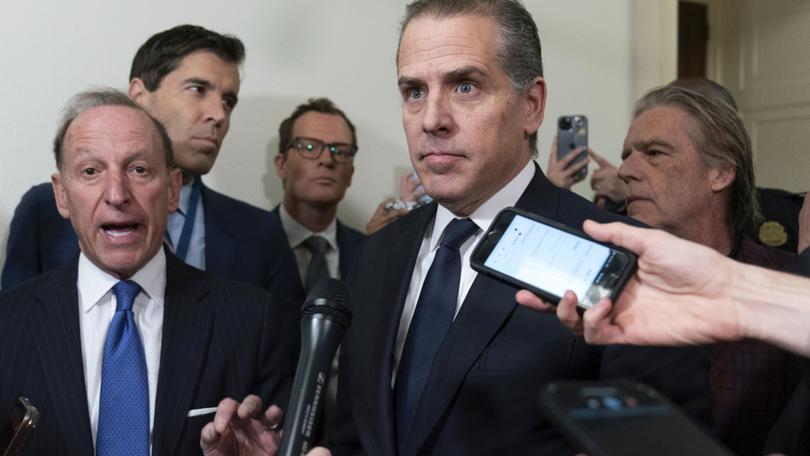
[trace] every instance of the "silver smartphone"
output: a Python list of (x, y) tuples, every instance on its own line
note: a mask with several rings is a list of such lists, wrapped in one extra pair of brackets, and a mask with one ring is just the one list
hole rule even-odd
[[(584, 115), (566, 115), (558, 117), (557, 144), (557, 159), (559, 160), (579, 148), (588, 148), (588, 118)], [(576, 174), (578, 180), (583, 179), (587, 174), (587, 166)], [(587, 159), (587, 151), (583, 150), (575, 160), (576, 161)]]

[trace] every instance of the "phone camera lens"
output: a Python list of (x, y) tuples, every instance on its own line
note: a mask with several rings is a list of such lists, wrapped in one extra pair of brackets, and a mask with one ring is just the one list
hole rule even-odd
[(579, 128), (581, 128), (585, 126), (585, 122), (584, 119), (580, 118), (577, 118), (576, 121), (576, 126)]
[(604, 397), (602, 401), (604, 406), (609, 410), (620, 410), (622, 407), (622, 402), (617, 398), (612, 396)]
[(561, 117), (558, 122), (558, 126), (560, 130), (567, 130), (571, 129), (572, 124), (571, 122), (571, 118), (566, 116), (565, 117)]

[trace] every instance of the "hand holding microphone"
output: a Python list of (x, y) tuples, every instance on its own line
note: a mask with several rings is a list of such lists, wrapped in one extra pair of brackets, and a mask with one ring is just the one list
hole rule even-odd
[[(214, 420), (203, 428), (200, 443), (204, 454), (208, 456), (277, 454), (283, 456), (306, 455), (312, 444), (314, 427), (322, 410), (331, 364), (344, 333), (351, 321), (348, 286), (338, 279), (325, 279), (314, 285), (302, 307), (301, 350), (288, 407), (283, 420), (283, 433), (279, 426), (282, 419), (282, 410), (274, 404), (262, 414), (262, 402), (258, 396), (250, 395), (240, 403), (228, 398), (219, 403)], [(330, 454), (328, 450), (320, 448), (308, 453), (312, 455)]]
[(280, 456), (294, 456), (305, 455), (311, 447), (315, 425), (322, 410), (332, 361), (351, 320), (351, 312), (349, 306), (349, 289), (345, 283), (336, 279), (324, 279), (317, 283), (310, 292), (304, 304), (302, 312), (301, 351), (292, 389), (291, 397), (284, 421), (284, 435), (279, 453)]

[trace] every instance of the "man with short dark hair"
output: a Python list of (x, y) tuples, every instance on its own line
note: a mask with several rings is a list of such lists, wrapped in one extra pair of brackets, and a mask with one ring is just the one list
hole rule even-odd
[[(627, 377), (651, 384), (694, 415), (708, 416), (707, 359), (701, 350), (642, 349), (623, 347), (594, 348), (570, 333), (555, 316), (531, 312), (515, 304), (516, 287), (477, 273), (468, 264), (474, 246), (500, 210), (512, 205), (579, 229), (585, 219), (619, 220), (583, 199), (550, 183), (532, 160), (535, 135), (542, 122), (546, 97), (538, 32), (532, 17), (519, 2), (508, 0), (427, 0), (410, 3), (403, 23), (397, 61), (404, 130), (412, 164), (433, 203), (417, 208), (364, 240), (352, 279), (353, 320), (341, 347), (337, 428), (329, 444), (334, 455), (502, 455), (574, 454), (536, 405), (541, 386), (552, 380)], [(312, 454), (329, 454), (322, 447)]]
[(363, 238), (361, 233), (341, 223), (337, 218), (337, 208), (352, 180), (354, 168), (353, 163), (358, 148), (355, 127), (342, 110), (327, 98), (313, 98), (300, 105), (279, 125), (279, 150), (274, 161), (277, 174), (282, 181), (284, 192), (282, 202), (271, 212), (282, 236), (295, 254), (302, 284), (307, 291), (319, 280), (325, 277), (341, 278), (347, 280), (358, 247)]
[[(282, 202), (271, 212), (277, 237), (284, 238), (295, 258), (300, 276), (300, 285), (308, 292), (318, 281), (329, 277), (349, 280), (357, 252), (364, 235), (358, 231), (343, 224), (337, 217), (338, 206), (351, 182), (354, 169), (353, 162), (358, 149), (355, 126), (344, 113), (329, 98), (312, 98), (299, 106), (279, 125), (279, 149), (274, 161), (277, 175), (282, 181), (284, 192)], [(316, 424), (315, 436), (319, 441), (327, 431), (334, 416), (337, 386), (337, 360), (335, 358), (321, 421)]]
[(53, 144), (58, 171), (51, 177), (58, 213), (72, 223), (81, 250), (67, 263), (0, 294), (0, 363), (9, 375), (0, 375), (0, 403), (5, 407), (21, 396), (27, 397), (43, 417), (27, 439), (24, 455), (155, 455), (198, 454), (202, 427), (208, 419), (206, 409), (219, 403), (225, 396), (242, 398), (254, 394), (273, 404), (286, 402), (296, 359), (281, 328), (283, 311), (266, 292), (254, 286), (215, 278), (178, 260), (162, 243), (169, 213), (177, 210), (182, 176), (172, 162), (172, 144), (163, 126), (123, 93), (110, 89), (81, 93), (70, 101)]
[(365, 240), (353, 279), (354, 319), (346, 337), (341, 362), (340, 415), (332, 449), (336, 454), (417, 454), (569, 454), (573, 453), (537, 408), (536, 399), (541, 385), (553, 380), (628, 377), (649, 382), (698, 417), (708, 410), (705, 357), (698, 351), (638, 350), (615, 346), (601, 351), (564, 332), (555, 317), (521, 312), (514, 299), (515, 287), (474, 272), (468, 262), (474, 246), (500, 210), (513, 205), (579, 229), (585, 218), (604, 220), (616, 219), (584, 200), (551, 184), (533, 162), (536, 133), (542, 122), (546, 95), (538, 33), (532, 17), (519, 2), (507, 0), (453, 1), (429, 0), (410, 3), (403, 21), (397, 61), (398, 83), (403, 102), (403, 123), (412, 164), (427, 192), (437, 203), (418, 208)]
[[(272, 218), (268, 212), (214, 191), (202, 183), (202, 176), (211, 170), (229, 128), (232, 111), (237, 103), (240, 84), (239, 68), (244, 59), (244, 46), (237, 37), (217, 33), (198, 26), (181, 25), (153, 35), (138, 50), (133, 60), (128, 91), (129, 97), (162, 123), (172, 141), (175, 162), (182, 172), (183, 180), (178, 211), (170, 215), (165, 237), (175, 254), (186, 263), (221, 277), (249, 283), (268, 289), (280, 305), (289, 307), (291, 331), (296, 332), (298, 310), (303, 299), (303, 291), (288, 286), (296, 280), (293, 262), (282, 239), (273, 237)], [(50, 183), (33, 187), (23, 197), (12, 220), (5, 263), (2, 276), (2, 288), (10, 288), (43, 272), (68, 262), (79, 250), (76, 236), (68, 223), (57, 214)]]

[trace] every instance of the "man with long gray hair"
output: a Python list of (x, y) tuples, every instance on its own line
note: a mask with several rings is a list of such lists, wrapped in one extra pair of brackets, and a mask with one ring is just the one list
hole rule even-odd
[[(627, 185), (627, 210), (630, 217), (688, 240), (705, 245), (737, 260), (773, 269), (785, 269), (791, 264), (794, 255), (757, 244), (746, 235), (753, 231), (758, 213), (750, 138), (742, 122), (731, 105), (715, 97), (708, 97), (682, 87), (666, 86), (651, 91), (639, 100), (625, 141), (618, 175)], [(711, 348), (710, 381), (714, 398), (714, 421), (719, 437), (738, 454), (761, 454), (767, 433), (782, 410), (798, 379), (796, 360), (786, 352), (755, 340), (715, 345)]]

